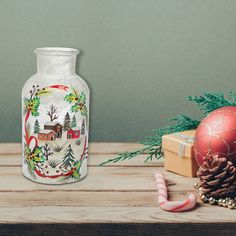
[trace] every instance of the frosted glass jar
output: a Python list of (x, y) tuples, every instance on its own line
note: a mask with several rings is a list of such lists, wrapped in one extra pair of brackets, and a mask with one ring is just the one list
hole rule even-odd
[(84, 80), (75, 74), (76, 58), (79, 52), (78, 49), (58, 47), (47, 47), (45, 48), (39, 48), (35, 50), (37, 57), (37, 73), (30, 78), (25, 84), (22, 90), (22, 161), (23, 175), (29, 179), (36, 182), (48, 184), (64, 184), (78, 181), (84, 178), (87, 173), (88, 145), (89, 113), (89, 89)]

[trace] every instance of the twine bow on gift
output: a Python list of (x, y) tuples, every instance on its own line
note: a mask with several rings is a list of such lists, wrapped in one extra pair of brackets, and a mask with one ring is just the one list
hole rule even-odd
[(195, 137), (188, 135), (180, 133), (174, 133), (174, 135), (178, 136), (184, 139), (184, 141), (180, 141), (180, 147), (178, 151), (178, 156), (180, 157), (184, 157), (185, 155), (185, 150), (186, 144), (191, 143), (193, 143), (195, 138)]

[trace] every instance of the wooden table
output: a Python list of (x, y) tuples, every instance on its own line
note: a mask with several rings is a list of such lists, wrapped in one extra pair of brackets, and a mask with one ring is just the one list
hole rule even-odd
[(170, 199), (177, 199), (185, 198), (189, 192), (193, 191), (192, 187), (195, 181), (194, 179), (182, 177), (165, 171), (163, 167), (163, 160), (152, 162), (147, 164), (143, 163), (145, 156), (140, 156), (132, 160), (115, 164), (110, 164), (104, 167), (96, 167), (101, 162), (115, 156), (115, 153), (138, 148), (137, 144), (125, 143), (91, 143), (89, 149), (89, 170), (88, 175), (85, 179), (78, 183), (59, 186), (54, 186), (38, 184), (25, 179), (21, 173), (21, 149), (20, 144), (0, 144), (0, 173), (1, 177), (0, 186), (0, 235), (108, 235), (198, 235), (204, 232), (214, 235), (233, 235), (236, 231), (236, 211), (214, 206), (200, 204), (195, 210), (183, 213), (171, 213), (161, 210), (158, 206), (156, 199), (156, 192), (153, 175), (157, 171), (163, 172), (168, 180)]

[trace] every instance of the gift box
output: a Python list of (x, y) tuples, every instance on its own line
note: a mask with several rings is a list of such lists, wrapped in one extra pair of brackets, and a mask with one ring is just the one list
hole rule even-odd
[(166, 170), (179, 174), (183, 176), (191, 177), (195, 177), (199, 168), (199, 167), (194, 157), (193, 148), (195, 134), (195, 130), (187, 130), (189, 131), (185, 131), (162, 136), (162, 145), (164, 153), (164, 165), (166, 169)]

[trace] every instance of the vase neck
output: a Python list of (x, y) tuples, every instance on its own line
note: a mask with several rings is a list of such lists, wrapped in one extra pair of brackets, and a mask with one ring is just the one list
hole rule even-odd
[(71, 75), (75, 74), (76, 64), (76, 57), (79, 52), (77, 49), (67, 48), (62, 48), (48, 47), (46, 48), (39, 48), (35, 50), (35, 51), (37, 55), (37, 73), (44, 74), (50, 74), (55, 75), (59, 74), (66, 75)]

